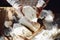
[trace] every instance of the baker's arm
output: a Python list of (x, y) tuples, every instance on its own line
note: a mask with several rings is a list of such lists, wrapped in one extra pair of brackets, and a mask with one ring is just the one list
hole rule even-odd
[(13, 8), (18, 9), (19, 7), (20, 5), (21, 7), (20, 2), (19, 0), (5, 0), (11, 5), (13, 6), (11, 7), (15, 7)]
[(42, 7), (44, 8), (49, 1), (50, 0), (38, 0), (38, 2), (36, 6), (37, 7), (39, 8)]
[(40, 13), (45, 6), (46, 6), (49, 1), (50, 0), (38, 0), (36, 7), (37, 7), (38, 17), (40, 14)]

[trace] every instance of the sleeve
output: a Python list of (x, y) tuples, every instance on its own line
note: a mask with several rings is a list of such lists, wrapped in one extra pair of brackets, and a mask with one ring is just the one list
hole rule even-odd
[(7, 0), (7, 1), (11, 6), (12, 4), (12, 8), (13, 6), (16, 10), (20, 5), (20, 1), (18, 0)]
[(38, 2), (36, 6), (37, 7), (42, 7), (44, 5), (45, 1), (43, 0), (38, 0)]

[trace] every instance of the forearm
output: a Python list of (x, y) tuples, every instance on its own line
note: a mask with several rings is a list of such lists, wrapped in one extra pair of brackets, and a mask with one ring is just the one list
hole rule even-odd
[(11, 6), (12, 4), (12, 7), (16, 8), (17, 10), (20, 5), (20, 1), (18, 0), (6, 0)]

